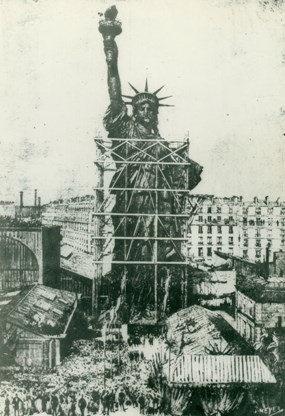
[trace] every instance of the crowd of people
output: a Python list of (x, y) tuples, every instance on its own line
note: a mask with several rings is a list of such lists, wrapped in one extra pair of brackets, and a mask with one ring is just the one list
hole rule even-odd
[[(41, 413), (56, 416), (85, 416), (99, 414), (107, 415), (117, 411), (125, 411), (129, 408), (137, 408), (137, 413), (151, 415), (159, 413), (159, 394), (149, 387), (150, 360), (146, 358), (143, 349), (130, 340), (130, 346), (123, 342), (117, 343), (108, 342), (105, 347), (102, 341), (86, 340), (81, 340), (74, 343), (72, 352), (55, 370), (43, 373), (31, 372), (23, 372), (15, 373), (12, 381), (0, 383), (2, 394), (0, 398), (0, 414), (4, 416), (27, 416)], [(148, 339), (149, 344), (153, 341)]]
[(16, 218), (8, 216), (0, 216), (0, 227), (31, 227), (29, 228), (35, 227), (39, 227), (42, 225), (41, 220), (36, 218), (34, 219), (29, 218), (28, 220), (23, 219), (20, 217)]

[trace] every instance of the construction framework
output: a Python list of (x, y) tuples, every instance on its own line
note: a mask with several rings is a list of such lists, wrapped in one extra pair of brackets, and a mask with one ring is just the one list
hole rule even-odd
[[(194, 202), (189, 199), (191, 186), (189, 183), (191, 163), (196, 163), (189, 159), (189, 140), (177, 141), (166, 141), (161, 138), (134, 139), (124, 138), (108, 138), (96, 137), (96, 158), (95, 163), (97, 182), (95, 187), (96, 205), (94, 216), (94, 256), (95, 273), (93, 285), (92, 305), (93, 315), (98, 314), (100, 308), (99, 295), (103, 277), (114, 268), (120, 267), (126, 280), (121, 286), (122, 296), (127, 297), (126, 284), (129, 274), (134, 272), (134, 267), (145, 266), (149, 267), (150, 282), (153, 286), (154, 296), (154, 321), (158, 322), (162, 317), (161, 306), (162, 299), (158, 292), (161, 285), (159, 278), (160, 269), (174, 266), (178, 268), (181, 291), (180, 307), (186, 307), (188, 303), (188, 269), (187, 242), (188, 224), (199, 208), (199, 198)], [(139, 244), (147, 244), (150, 248), (150, 257), (138, 259), (133, 253), (134, 247)], [(136, 195), (144, 195), (151, 201), (151, 205), (145, 212), (140, 205), (134, 210)], [(166, 171), (174, 168), (178, 169), (177, 175), (182, 172), (185, 180), (175, 180), (170, 183)], [(160, 251), (168, 245), (173, 247), (174, 257), (161, 256)], [(175, 206), (166, 212), (161, 202), (170, 196)], [(142, 236), (141, 230), (143, 226), (152, 222), (152, 232)], [(135, 181), (130, 185), (130, 177), (135, 171), (139, 172), (140, 177), (145, 179), (140, 181)], [(171, 232), (171, 225), (179, 223), (180, 234), (176, 235)], [(114, 259), (113, 250), (117, 243), (121, 248)], [(116, 198), (120, 198), (120, 212), (116, 212)], [(149, 175), (150, 168), (153, 175), (151, 184), (145, 180)], [(167, 222), (170, 226), (166, 227)]]

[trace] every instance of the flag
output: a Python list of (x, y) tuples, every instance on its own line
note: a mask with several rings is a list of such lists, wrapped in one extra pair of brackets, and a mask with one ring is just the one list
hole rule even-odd
[(103, 326), (101, 330), (102, 337), (104, 345), (104, 347), (105, 349), (106, 341), (107, 325), (107, 321)]
[(166, 269), (167, 273), (167, 276), (165, 282), (164, 292), (163, 307), (163, 312), (165, 315), (166, 310), (168, 297), (169, 293), (169, 288), (170, 284), (171, 276), (169, 269)]
[(124, 272), (122, 276), (120, 290), (121, 288), (121, 294), (124, 294), (126, 289), (126, 272)]

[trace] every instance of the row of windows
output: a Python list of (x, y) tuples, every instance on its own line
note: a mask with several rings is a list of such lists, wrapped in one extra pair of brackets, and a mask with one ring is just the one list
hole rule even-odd
[[(264, 226), (266, 225), (266, 221), (264, 219), (256, 218), (256, 222), (255, 220), (247, 220), (247, 218), (243, 218), (243, 225), (245, 226), (249, 225), (250, 226)], [(270, 226), (272, 226), (275, 222), (277, 227), (281, 226), (285, 226), (285, 220), (279, 221), (280, 220), (273, 221), (272, 217), (267, 220), (267, 225)]]
[[(207, 232), (208, 234), (212, 234), (212, 226), (207, 226)], [(201, 234), (203, 233), (203, 226), (199, 225), (201, 226), (198, 226), (198, 233)], [(220, 234), (222, 233), (222, 226), (217, 226), (217, 233)], [(233, 232), (233, 226), (229, 226), (228, 229), (229, 233), (232, 234)]]
[[(276, 214), (278, 215), (280, 211), (280, 215), (285, 215), (285, 209), (283, 206), (279, 212), (279, 207), (263, 207), (258, 206), (254, 208), (253, 206), (248, 206), (250, 207), (243, 207), (243, 213), (246, 214), (250, 213), (254, 213), (257, 215), (261, 215), (261, 214), (265, 215), (274, 213), (274, 208), (275, 208), (275, 212), (277, 210)], [(209, 207), (204, 207), (205, 212), (210, 213), (214, 213), (216, 210), (216, 213), (222, 213), (222, 207), (220, 206), (216, 206), (215, 208), (211, 206), (207, 206)], [(233, 213), (233, 208), (232, 206), (228, 206), (228, 211), (229, 213)], [(237, 208), (240, 205), (236, 205)]]
[[(222, 221), (222, 217), (218, 215), (216, 218), (211, 216), (208, 216), (204, 218), (202, 215), (199, 215), (198, 218), (198, 222), (216, 222), (220, 222)], [(227, 224), (234, 221), (234, 217), (232, 215), (228, 216), (228, 217), (223, 219), (224, 223)]]
[[(204, 240), (203, 236), (199, 236), (198, 240), (198, 244), (201, 245), (205, 244), (204, 243)], [(222, 237), (220, 236), (218, 236), (216, 240), (216, 243), (220, 245), (222, 244)], [(234, 243), (234, 239), (233, 237), (229, 237), (228, 239), (228, 243), (229, 245), (233, 245)], [(212, 237), (207, 237), (207, 244), (212, 244), (213, 242)]]
[[(261, 250), (256, 250), (255, 253), (255, 257), (257, 258), (261, 258), (262, 255)], [(248, 250), (244, 249), (246, 250), (243, 250), (243, 257), (248, 257)]]
[[(212, 206), (208, 206), (206, 210), (207, 213), (213, 213), (214, 211), (214, 210)], [(216, 206), (216, 213), (222, 213), (222, 207), (220, 206)], [(233, 213), (233, 207), (229, 206), (228, 208), (228, 212), (231, 213)]]

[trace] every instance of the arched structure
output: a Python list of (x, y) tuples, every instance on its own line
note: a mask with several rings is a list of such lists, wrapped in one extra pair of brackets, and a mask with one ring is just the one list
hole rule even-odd
[(15, 288), (20, 288), (24, 286), (33, 284), (39, 282), (39, 264), (35, 253), (26, 244), (19, 240), (6, 235), (0, 234), (0, 289), (5, 290)]
[(60, 227), (53, 226), (51, 227), (33, 227), (27, 225), (19, 227), (0, 227), (0, 240), (1, 244), (0, 251), (0, 290), (21, 288), (27, 285), (36, 283), (45, 284), (52, 287), (56, 287), (59, 283), (60, 263)]

